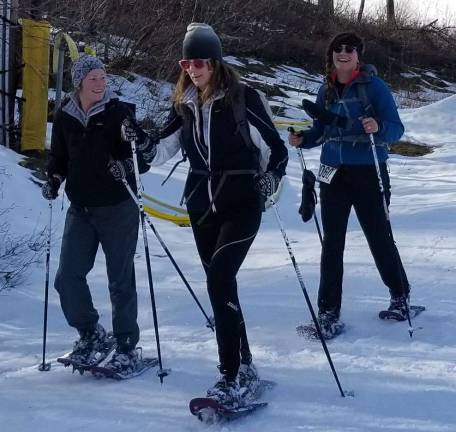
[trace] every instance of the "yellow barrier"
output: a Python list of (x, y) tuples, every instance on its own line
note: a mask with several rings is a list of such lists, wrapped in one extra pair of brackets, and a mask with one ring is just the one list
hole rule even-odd
[(143, 192), (142, 195), (145, 199), (161, 206), (165, 208), (184, 215), (188, 215), (188, 212), (182, 208), (170, 205), (164, 202), (152, 197), (149, 195)]
[(77, 46), (73, 39), (66, 33), (60, 31), (55, 38), (53, 50), (53, 74), (56, 74), (58, 70), (59, 55), (59, 51), (61, 44), (65, 41), (67, 45), (69, 52), (70, 57), (72, 62), (76, 61), (79, 57), (79, 54)]
[[(181, 208), (170, 205), (150, 196), (145, 193), (141, 193), (145, 202), (144, 208), (147, 213), (152, 216), (160, 219), (169, 221), (179, 226), (190, 226), (190, 220), (187, 211)], [(164, 209), (164, 210), (152, 207), (152, 204), (155, 204)], [(170, 209), (174, 214), (169, 213)]]
[(277, 126), (307, 126), (312, 124), (312, 121), (308, 120), (301, 121), (293, 120), (274, 120), (273, 123)]
[(168, 214), (152, 208), (146, 205), (145, 204), (144, 209), (148, 214), (152, 216), (160, 219), (169, 221), (176, 224), (177, 225), (183, 227), (187, 227), (191, 226), (189, 216), (179, 216)]
[[(191, 226), (190, 219), (187, 211), (181, 208), (170, 205), (164, 202), (152, 197), (143, 192), (142, 196), (145, 202), (144, 209), (148, 214), (156, 218), (168, 221), (182, 227), (187, 227)], [(281, 181), (278, 188), (276, 192), (272, 197), (276, 203), (278, 201), (283, 184), (283, 181)], [(166, 209), (162, 211), (152, 207), (150, 203), (153, 203)], [(173, 212), (179, 214), (171, 214), (165, 210), (170, 210)], [(267, 209), (269, 207), (269, 203), (266, 206)]]
[(24, 68), (23, 75), (23, 97), (25, 101), (23, 104), (21, 138), (21, 151), (34, 150), (45, 150), (48, 103), (49, 50), (49, 46), (50, 24), (44, 21), (36, 21), (28, 19), (21, 19), (23, 37), (22, 48)]

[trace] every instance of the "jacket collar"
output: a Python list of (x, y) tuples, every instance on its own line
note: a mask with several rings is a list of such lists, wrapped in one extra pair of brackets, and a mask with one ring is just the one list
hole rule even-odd
[[(355, 79), (359, 77), (360, 74), (360, 70), (358, 69), (354, 69), (356, 70), (353, 70), (351, 75), (349, 79), (346, 83), (344, 83), (346, 86), (350, 85)], [(331, 80), (335, 83), (337, 79), (337, 75), (336, 71), (333, 71), (331, 76)]]
[[(358, 68), (352, 71), (352, 74), (349, 81), (345, 84), (350, 86), (353, 82), (360, 83), (370, 82), (372, 80), (372, 76), (377, 76), (377, 70), (374, 65), (370, 64), (363, 64)], [(337, 76), (334, 70), (330, 77), (334, 83)]]
[[(194, 106), (198, 106), (198, 90), (196, 86), (191, 84), (185, 89), (183, 100), (183, 104), (189, 105), (194, 104)], [(207, 106), (216, 100), (221, 99), (225, 96), (225, 92), (223, 90), (219, 90), (209, 98), (204, 105)]]
[(81, 108), (80, 103), (79, 97), (76, 91), (70, 94), (68, 102), (63, 106), (62, 110), (71, 116), (75, 118), (85, 127), (87, 127), (90, 117), (91, 117), (105, 110), (105, 105), (114, 99), (118, 99), (114, 95), (114, 94), (108, 86), (105, 92), (103, 98), (92, 107), (91, 107), (87, 113)]

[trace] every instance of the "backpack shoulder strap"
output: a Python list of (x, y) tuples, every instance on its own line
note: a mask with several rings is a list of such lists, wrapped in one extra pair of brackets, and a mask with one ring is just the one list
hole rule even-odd
[(363, 82), (357, 84), (357, 95), (361, 102), (364, 112), (370, 117), (375, 117), (375, 111), (373, 106), (371, 103), (369, 98), (367, 94), (367, 83)]
[[(361, 102), (363, 109), (367, 116), (371, 117), (375, 117), (376, 113), (374, 108), (367, 94), (367, 88), (368, 82), (364, 81), (357, 83), (357, 95)], [(378, 75), (377, 70), (374, 65), (362, 65), (361, 68), (361, 73), (366, 77), (373, 77)]]
[(233, 114), (236, 125), (236, 133), (240, 133), (247, 147), (252, 150), (258, 150), (256, 146), (253, 143), (250, 135), (250, 131), (247, 119), (247, 113), (245, 97), (245, 84), (239, 83), (236, 89), (235, 93), (232, 98), (232, 106)]

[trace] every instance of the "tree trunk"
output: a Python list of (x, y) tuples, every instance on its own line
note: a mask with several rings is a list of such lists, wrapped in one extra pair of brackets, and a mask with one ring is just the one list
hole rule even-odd
[(358, 22), (361, 22), (364, 10), (365, 2), (365, 0), (361, 0), (358, 14), (357, 19)]
[(42, 16), (41, 5), (41, 0), (31, 0), (30, 11), (30, 17), (35, 20), (41, 20)]
[(387, 0), (386, 6), (387, 10), (387, 22), (390, 24), (395, 24), (395, 17), (394, 4), (394, 0)]
[(330, 17), (334, 16), (334, 0), (318, 0), (318, 6), (323, 16)]

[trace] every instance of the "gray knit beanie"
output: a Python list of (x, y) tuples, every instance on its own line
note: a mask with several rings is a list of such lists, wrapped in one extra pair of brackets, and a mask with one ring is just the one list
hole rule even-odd
[(86, 54), (81, 56), (73, 63), (71, 71), (72, 80), (74, 88), (79, 88), (81, 83), (90, 71), (97, 69), (101, 69), (105, 71), (105, 67), (101, 60), (96, 57)]
[(214, 59), (223, 62), (221, 41), (211, 26), (204, 23), (190, 23), (187, 28), (187, 32), (183, 41), (183, 59)]

